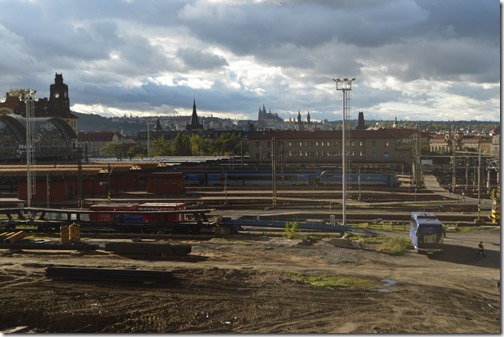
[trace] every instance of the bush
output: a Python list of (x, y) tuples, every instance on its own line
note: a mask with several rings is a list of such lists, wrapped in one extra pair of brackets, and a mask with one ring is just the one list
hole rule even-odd
[(402, 255), (411, 247), (410, 242), (408, 239), (400, 237), (390, 237), (385, 240), (380, 246), (380, 250), (388, 252), (394, 255)]
[(289, 239), (297, 238), (298, 237), (299, 227), (296, 221), (292, 222), (287, 222), (285, 225), (284, 233), (284, 237), (285, 237)]

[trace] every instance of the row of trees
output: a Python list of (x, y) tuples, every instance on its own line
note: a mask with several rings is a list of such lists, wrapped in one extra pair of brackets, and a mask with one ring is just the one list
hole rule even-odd
[(167, 156), (171, 155), (176, 156), (189, 156), (193, 155), (197, 156), (206, 155), (226, 155), (239, 154), (246, 151), (243, 147), (247, 144), (242, 141), (242, 136), (238, 133), (225, 133), (215, 139), (207, 139), (198, 134), (194, 134), (189, 136), (182, 133), (178, 133), (175, 138), (171, 141), (166, 140), (162, 137), (155, 139), (151, 145), (151, 155), (156, 156)]
[[(150, 156), (193, 156), (210, 155), (224, 155), (241, 154), (247, 152), (247, 144), (243, 140), (239, 133), (225, 133), (215, 139), (207, 139), (198, 134), (194, 134), (190, 136), (179, 132), (173, 140), (167, 140), (163, 136), (151, 141), (150, 146)], [(147, 156), (147, 149), (136, 145), (131, 145), (115, 142), (111, 142), (102, 148), (102, 153), (105, 155), (118, 158), (135, 157)]]

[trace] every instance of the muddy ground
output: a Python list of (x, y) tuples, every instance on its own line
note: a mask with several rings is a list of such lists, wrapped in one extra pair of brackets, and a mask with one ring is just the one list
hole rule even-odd
[[(193, 252), (183, 257), (122, 256), (100, 250), (81, 254), (68, 251), (0, 250), (0, 331), (23, 326), (26, 331), (41, 333), (173, 333), (177, 332), (194, 333), (217, 332), (252, 333), (501, 333), (501, 300), (497, 282), (500, 278), (500, 232), (481, 231), (474, 233), (450, 233), (445, 241), (445, 251), (438, 256), (419, 255), (410, 250), (404, 256), (394, 256), (377, 250), (377, 245), (362, 247), (338, 247), (333, 238), (291, 239), (275, 236), (239, 234), (228, 238), (216, 238), (206, 241), (189, 241)], [(45, 270), (49, 266), (72, 266), (159, 270), (171, 271), (171, 279), (158, 283), (142, 283), (99, 281), (56, 280), (46, 277)], [(345, 284), (326, 286), (310, 283), (310, 277), (323, 276), (347, 280)], [(476, 257), (475, 248), (480, 239), (486, 243), (487, 257)], [(103, 244), (103, 239), (82, 239), (86, 242)]]

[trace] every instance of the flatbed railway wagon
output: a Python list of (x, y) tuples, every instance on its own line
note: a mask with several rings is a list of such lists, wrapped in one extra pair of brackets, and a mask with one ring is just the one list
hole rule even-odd
[(185, 209), (185, 204), (154, 204), (147, 204), (138, 209), (139, 204), (100, 204), (89, 210), (75, 209), (21, 208), (8, 208), (0, 209), (0, 214), (7, 219), (0, 224), (0, 231), (10, 231), (20, 229), (30, 232), (58, 232), (61, 225), (79, 224), (82, 232), (126, 232), (131, 233), (135, 232), (142, 233), (187, 233), (196, 234), (202, 232), (209, 233), (215, 230), (216, 222), (208, 219), (207, 215), (212, 209)]
[[(124, 222), (151, 222), (174, 221), (185, 221), (187, 216), (183, 213), (173, 213), (173, 211), (186, 210), (186, 203), (143, 203), (139, 204), (133, 203), (105, 203), (103, 204), (97, 204), (90, 206), (90, 210), (95, 211), (124, 211), (125, 213), (121, 220)], [(113, 213), (90, 213), (90, 220), (97, 222), (109, 222), (113, 220)], [(167, 212), (147, 213), (150, 211), (165, 211)]]

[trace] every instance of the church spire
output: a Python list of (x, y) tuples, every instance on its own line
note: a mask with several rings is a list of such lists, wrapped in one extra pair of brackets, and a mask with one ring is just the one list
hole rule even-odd
[(191, 117), (190, 123), (186, 125), (186, 129), (189, 130), (194, 130), (199, 129), (203, 130), (203, 126), (204, 125), (200, 124), (199, 119), (197, 113), (195, 100), (194, 98), (193, 105), (193, 111)]
[(302, 121), (300, 110), (298, 110), (297, 123), (297, 129), (298, 131), (302, 131), (304, 128)]

